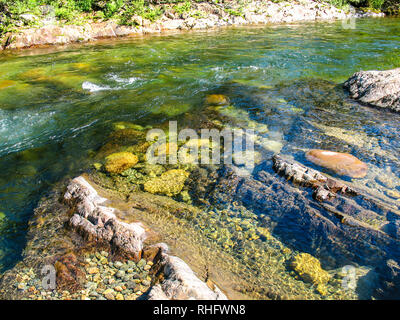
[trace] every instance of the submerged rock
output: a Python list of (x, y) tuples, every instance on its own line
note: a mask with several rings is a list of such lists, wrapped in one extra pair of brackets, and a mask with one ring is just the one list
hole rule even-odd
[(395, 260), (390, 259), (385, 261), (382, 265), (378, 267), (381, 275), (380, 279), (380, 286), (375, 290), (375, 294), (378, 298), (385, 299), (393, 299), (395, 296), (397, 300), (400, 298), (400, 267)]
[(312, 149), (306, 153), (306, 159), (318, 165), (329, 169), (340, 175), (345, 175), (354, 178), (362, 178), (366, 176), (367, 172), (367, 165), (355, 157), (351, 155), (346, 153), (342, 153), (323, 150)]
[(228, 105), (229, 103), (229, 98), (224, 95), (220, 94), (211, 94), (206, 97), (206, 104), (209, 105)]
[(383, 71), (361, 71), (356, 73), (344, 83), (344, 87), (349, 91), (350, 97), (359, 101), (373, 106), (390, 109), (394, 111), (400, 112), (400, 68)]
[(304, 166), (292, 160), (286, 159), (276, 154), (273, 158), (273, 166), (274, 170), (283, 175), (289, 180), (291, 180), (296, 184), (310, 187), (314, 189), (314, 193), (313, 194), (316, 199), (320, 201), (324, 201), (335, 197), (337, 193), (346, 194), (352, 196), (357, 195), (357, 191), (342, 183), (334, 179), (326, 177), (316, 170)]
[[(392, 208), (366, 194), (362, 194), (338, 180), (331, 179), (310, 168), (285, 161), (280, 156), (274, 156), (275, 161), (272, 165), (276, 171), (284, 175), (286, 179), (277, 179), (271, 169), (271, 163), (267, 161), (259, 165), (254, 177), (239, 177), (232, 168), (227, 167), (220, 172), (220, 177), (214, 185), (214, 190), (208, 192), (210, 200), (213, 204), (224, 205), (236, 200), (249, 210), (253, 210), (259, 215), (266, 215), (263, 219), (263, 226), (270, 229), (272, 235), (280, 237), (284, 240), (286, 245), (290, 245), (304, 252), (308, 252), (319, 259), (323, 259), (326, 266), (334, 268), (348, 264), (357, 263), (369, 264), (373, 266), (379, 265), (383, 260), (400, 258), (399, 241), (385, 231), (385, 225), (392, 222), (399, 213), (397, 209)], [(327, 190), (330, 196), (317, 204), (311, 197), (311, 193), (303, 185), (313, 188), (316, 192), (315, 197), (319, 198), (318, 193)], [(299, 183), (292, 185), (288, 180), (292, 178)]]
[(169, 196), (173, 196), (179, 194), (182, 190), (184, 186), (185, 182), (189, 175), (189, 173), (181, 169), (174, 169), (163, 173), (160, 177), (153, 178), (145, 183), (144, 186), (145, 191), (155, 194), (164, 194)]
[(120, 153), (115, 153), (110, 155), (106, 157), (106, 161), (105, 168), (108, 172), (113, 173), (120, 173), (136, 165), (139, 161), (137, 156), (129, 152), (118, 152)]
[(4, 80), (0, 81), (0, 89), (2, 89), (10, 87), (16, 84), (16, 82), (11, 80)]
[(329, 280), (330, 276), (328, 272), (322, 269), (320, 261), (311, 255), (307, 253), (302, 253), (297, 255), (296, 255), (291, 263), (291, 267), (299, 274), (304, 281), (309, 282), (315, 285), (322, 285), (326, 284)]

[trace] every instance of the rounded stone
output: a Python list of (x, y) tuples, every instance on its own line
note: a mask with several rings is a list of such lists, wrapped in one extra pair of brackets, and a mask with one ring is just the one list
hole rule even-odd
[(306, 153), (306, 159), (315, 164), (326, 168), (331, 170), (340, 175), (348, 176), (354, 178), (362, 178), (366, 176), (367, 172), (367, 165), (361, 161), (357, 158), (350, 154), (330, 151), (324, 150), (312, 149)]

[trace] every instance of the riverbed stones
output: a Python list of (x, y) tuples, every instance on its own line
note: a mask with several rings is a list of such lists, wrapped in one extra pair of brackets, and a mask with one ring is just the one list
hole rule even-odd
[(382, 71), (361, 71), (356, 73), (345, 82), (343, 86), (349, 91), (350, 97), (363, 103), (382, 108), (386, 108), (400, 113), (400, 68)]
[(126, 170), (135, 166), (138, 162), (139, 161), (137, 156), (129, 152), (117, 152), (119, 153), (114, 153), (106, 157), (105, 169), (110, 173), (121, 173)]
[(311, 149), (306, 154), (306, 159), (315, 164), (326, 168), (331, 170), (340, 175), (348, 176), (354, 178), (362, 178), (366, 176), (367, 172), (367, 165), (361, 161), (357, 158), (350, 154), (336, 152), (325, 150)]

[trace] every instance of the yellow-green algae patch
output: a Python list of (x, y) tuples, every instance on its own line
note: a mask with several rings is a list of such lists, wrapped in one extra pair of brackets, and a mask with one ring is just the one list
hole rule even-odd
[(191, 105), (189, 104), (175, 103), (168, 103), (160, 106), (156, 108), (151, 109), (152, 114), (164, 114), (169, 117), (174, 117), (189, 111), (191, 109)]
[(106, 158), (105, 168), (108, 172), (113, 173), (120, 173), (134, 166), (138, 163), (138, 157), (135, 155), (131, 153), (127, 152), (118, 152), (120, 153), (115, 153), (108, 156)]
[(2, 89), (10, 87), (15, 85), (16, 83), (15, 81), (11, 80), (0, 80), (0, 89)]
[(327, 283), (330, 279), (329, 273), (322, 269), (320, 261), (311, 255), (307, 253), (303, 253), (296, 255), (291, 263), (292, 268), (299, 274), (304, 281), (309, 282), (315, 285), (323, 285)]
[(181, 169), (174, 169), (163, 173), (160, 177), (154, 178), (148, 181), (144, 185), (144, 190), (153, 194), (164, 194), (169, 196), (173, 196), (179, 194), (182, 190), (184, 186), (185, 182), (189, 175), (189, 173)]
[(211, 94), (206, 97), (206, 101), (205, 101), (207, 105), (216, 105), (218, 106), (225, 105), (229, 104), (229, 99), (227, 96), (220, 94)]

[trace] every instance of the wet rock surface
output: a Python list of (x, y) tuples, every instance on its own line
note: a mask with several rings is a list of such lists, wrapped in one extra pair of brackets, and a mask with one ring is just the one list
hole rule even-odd
[(383, 71), (361, 71), (356, 73), (345, 82), (344, 87), (350, 92), (350, 97), (363, 103), (382, 108), (386, 108), (400, 113), (400, 68)]
[[(227, 298), (216, 286), (210, 288), (200, 280), (184, 261), (168, 254), (168, 246), (161, 243), (142, 248), (146, 232), (140, 223), (126, 223), (119, 220), (114, 214), (115, 208), (100, 206), (107, 200), (98, 195), (96, 191), (84, 177), (78, 177), (71, 181), (64, 196), (65, 200), (72, 210), (78, 212), (69, 219), (66, 208), (62, 206), (64, 223), (59, 227), (66, 232), (65, 239), (72, 241), (66, 254), (59, 254), (62, 249), (62, 243), (60, 248), (59, 240), (50, 247), (56, 255), (50, 255), (47, 260), (48, 267), (54, 266), (56, 274), (56, 288), (44, 288), (40, 269), (34, 270), (33, 266), (43, 267), (47, 263), (36, 252), (31, 252), (29, 245), (26, 250), (27, 257), (17, 266), (4, 274), (0, 280), (0, 297), (8, 299), (47, 299), (112, 300), (159, 299), (163, 298), (160, 294), (156, 295), (158, 284), (153, 291), (149, 286), (156, 281), (155, 274), (162, 277), (161, 287), (167, 299), (197, 299), (218, 300)], [(43, 249), (43, 239), (40, 244), (37, 249)], [(64, 227), (69, 224), (73, 230)], [(148, 260), (140, 259), (142, 255)], [(77, 237), (80, 233), (84, 238)], [(83, 248), (81, 253), (79, 247)], [(98, 248), (107, 248), (102, 250)]]
[(306, 159), (316, 164), (329, 169), (335, 172), (340, 175), (345, 175), (354, 178), (362, 178), (366, 176), (367, 172), (367, 165), (352, 155), (344, 153), (335, 152), (324, 150), (318, 150), (314, 149), (310, 150), (306, 153)]
[[(239, 200), (248, 208), (254, 209), (260, 214), (265, 214), (264, 224), (275, 234), (302, 251), (309, 252), (325, 261), (326, 266), (335, 267), (353, 262), (364, 263), (377, 266), (388, 258), (399, 258), (400, 252), (398, 248), (399, 241), (384, 231), (386, 226), (398, 221), (399, 213), (368, 197), (357, 193), (350, 188), (341, 183), (328, 182), (338, 191), (334, 196), (325, 198), (320, 204), (315, 203), (310, 196), (309, 192), (300, 185), (296, 187), (283, 180), (279, 181), (273, 176), (272, 161), (264, 163), (257, 173), (254, 178), (244, 178), (236, 176), (232, 169), (226, 168), (215, 189), (213, 196), (216, 202), (224, 202), (228, 198), (233, 198)], [(323, 186), (324, 179), (312, 170), (306, 170), (314, 174), (314, 178), (299, 179), (299, 175), (304, 175), (304, 166), (296, 177), (296, 181), (305, 181), (306, 185)], [(324, 186), (324, 190), (329, 191), (330, 186)]]

